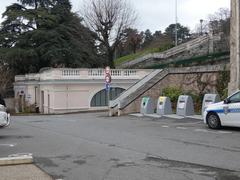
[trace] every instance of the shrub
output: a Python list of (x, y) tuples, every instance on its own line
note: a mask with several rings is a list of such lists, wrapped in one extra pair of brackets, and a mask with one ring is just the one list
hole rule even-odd
[(177, 102), (179, 96), (183, 94), (183, 92), (181, 88), (177, 87), (167, 87), (163, 89), (163, 96), (166, 96), (170, 98), (171, 102)]
[(194, 107), (195, 111), (197, 114), (201, 113), (202, 104), (203, 96), (204, 95), (197, 94), (193, 92), (189, 91), (188, 92), (184, 92), (181, 88), (177, 87), (168, 87), (163, 89), (163, 96), (165, 96), (169, 97), (172, 103), (173, 109), (176, 109), (177, 101), (178, 101), (178, 97), (181, 95), (188, 95), (192, 97), (194, 103)]
[(204, 96), (203, 94), (197, 94), (193, 92), (190, 91), (185, 94), (191, 96), (193, 100), (195, 113), (200, 114), (201, 114), (202, 108), (202, 103)]
[(228, 95), (228, 84), (230, 80), (230, 71), (227, 71), (225, 67), (225, 70), (219, 73), (219, 74), (216, 85), (216, 89), (218, 93), (219, 94), (221, 99), (225, 99)]

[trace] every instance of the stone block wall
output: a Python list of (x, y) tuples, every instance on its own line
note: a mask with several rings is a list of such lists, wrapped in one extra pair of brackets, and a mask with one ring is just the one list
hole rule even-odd
[(140, 96), (126, 107), (124, 109), (120, 109), (118, 113), (121, 115), (132, 113), (139, 112), (140, 108), (141, 101), (144, 96), (149, 96), (157, 101), (155, 102), (156, 104), (159, 96), (163, 95), (162, 94), (163, 89), (167, 87), (177, 87), (181, 88), (184, 92), (190, 92), (190, 91), (197, 94), (200, 92), (203, 87), (200, 82), (208, 82), (208, 85), (204, 88), (206, 92), (211, 93), (216, 93), (216, 88), (215, 88), (217, 80), (218, 74), (218, 72), (211, 72), (203, 73), (205, 72), (201, 73), (189, 73), (175, 74), (171, 74), (167, 75), (164, 79), (160, 81), (156, 84), (150, 89)]

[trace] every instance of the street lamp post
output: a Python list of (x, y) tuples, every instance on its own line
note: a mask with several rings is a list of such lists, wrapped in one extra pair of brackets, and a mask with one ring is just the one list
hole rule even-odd
[(202, 23), (203, 25), (203, 19), (200, 19), (200, 34), (202, 37), (203, 33), (203, 28)]

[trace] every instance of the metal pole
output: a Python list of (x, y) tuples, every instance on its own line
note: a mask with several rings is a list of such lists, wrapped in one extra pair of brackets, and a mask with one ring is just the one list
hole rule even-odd
[(108, 102), (108, 108), (110, 104), (109, 105), (110, 101), (110, 89), (112, 88), (109, 88), (107, 92)]
[(201, 37), (203, 34), (203, 28), (202, 23), (203, 25), (203, 21), (204, 20), (200, 19), (200, 33)]
[(177, 26), (178, 22), (178, 14), (177, 10), (178, 6), (177, 8), (178, 4), (177, 6), (177, 0), (175, 0), (175, 18), (176, 22), (175, 27), (175, 46), (179, 45), (178, 44), (178, 34), (177, 36), (178, 30)]

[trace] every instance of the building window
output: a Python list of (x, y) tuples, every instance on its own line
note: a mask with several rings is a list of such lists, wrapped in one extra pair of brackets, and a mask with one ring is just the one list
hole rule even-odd
[[(95, 94), (91, 101), (91, 107), (96, 107), (107, 106), (108, 104), (107, 95), (107, 91), (104, 89)], [(117, 98), (125, 89), (121, 88), (110, 88), (110, 100), (113, 100)]]

